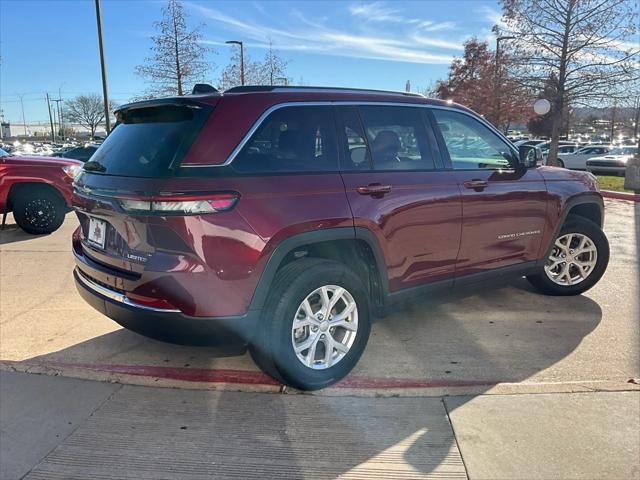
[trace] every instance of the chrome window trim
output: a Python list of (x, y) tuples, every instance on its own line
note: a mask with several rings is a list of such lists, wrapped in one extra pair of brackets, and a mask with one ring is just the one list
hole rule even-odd
[(276, 103), (263, 112), (242, 139), (223, 163), (217, 164), (191, 164), (181, 165), (180, 168), (203, 168), (222, 167), (230, 165), (242, 149), (269, 115), (275, 111), (283, 108), (294, 107), (323, 106), (388, 106), (421, 108), (445, 110), (460, 113), (468, 116), (478, 121), (494, 133), (509, 146), (517, 158), (518, 151), (507, 137), (490, 123), (480, 116), (458, 108), (439, 105), (421, 104), (409, 102), (388, 102), (366, 101), (341, 101), (336, 101), (291, 102)]

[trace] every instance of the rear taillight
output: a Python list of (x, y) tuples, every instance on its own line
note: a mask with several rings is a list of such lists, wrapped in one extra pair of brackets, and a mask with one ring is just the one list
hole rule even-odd
[(186, 215), (192, 215), (225, 212), (233, 208), (239, 199), (239, 195), (232, 193), (215, 193), (217, 194), (197, 195), (173, 195), (159, 196), (143, 198), (119, 198), (118, 201), (121, 207), (127, 212), (143, 214), (150, 214), (169, 215), (173, 214)]

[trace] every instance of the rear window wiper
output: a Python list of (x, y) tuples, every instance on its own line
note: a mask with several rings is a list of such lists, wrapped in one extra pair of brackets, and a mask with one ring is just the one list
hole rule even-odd
[(105, 167), (97, 161), (89, 160), (84, 165), (84, 170), (87, 171), (105, 172), (106, 171), (106, 167)]

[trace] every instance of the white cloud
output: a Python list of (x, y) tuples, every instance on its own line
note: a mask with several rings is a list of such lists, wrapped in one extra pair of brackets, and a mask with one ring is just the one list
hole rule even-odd
[(463, 50), (464, 48), (462, 42), (457, 42), (446, 40), (434, 38), (426, 37), (418, 34), (414, 34), (412, 38), (418, 43), (422, 45), (436, 47), (453, 50)]
[(352, 15), (363, 18), (368, 21), (386, 22), (406, 22), (399, 10), (387, 7), (381, 2), (374, 2), (372, 3), (364, 3), (352, 5), (348, 8)]
[[(417, 27), (400, 37), (390, 37), (375, 35), (354, 33), (353, 29), (346, 31), (326, 27), (322, 19), (310, 22), (300, 11), (292, 11), (291, 16), (297, 23), (287, 19), (286, 26), (268, 26), (252, 19), (250, 23), (230, 16), (211, 7), (185, 2), (187, 6), (205, 18), (221, 23), (231, 31), (235, 31), (246, 39), (246, 45), (263, 48), (268, 46), (268, 39), (272, 40), (276, 48), (283, 50), (305, 51), (320, 54), (369, 59), (428, 64), (449, 64), (454, 56), (448, 50), (462, 50), (462, 43), (420, 35), (414, 36), (411, 32), (421, 31)], [(389, 17), (394, 13), (378, 3), (373, 5)], [(223, 43), (217, 39), (207, 39), (203, 43), (218, 45)], [(421, 28), (430, 27), (437, 24), (430, 23)], [(432, 47), (437, 50), (432, 51), (426, 47)]]
[(499, 10), (486, 5), (482, 5), (478, 10), (480, 14), (482, 14), (487, 21), (491, 22), (492, 25), (497, 25), (502, 28), (507, 27), (503, 20), (502, 12)]

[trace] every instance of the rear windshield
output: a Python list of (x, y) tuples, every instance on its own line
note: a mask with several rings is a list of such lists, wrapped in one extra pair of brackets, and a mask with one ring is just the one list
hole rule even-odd
[(85, 165), (85, 170), (94, 173), (109, 175), (143, 177), (162, 177), (171, 176), (186, 152), (195, 139), (211, 110), (210, 106), (206, 107), (163, 105), (134, 109), (122, 112), (115, 127), (100, 147)]

